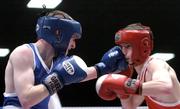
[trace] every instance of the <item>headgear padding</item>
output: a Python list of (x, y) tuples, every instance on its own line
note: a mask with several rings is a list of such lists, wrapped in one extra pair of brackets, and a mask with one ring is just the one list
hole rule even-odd
[[(133, 25), (128, 25), (130, 26), (124, 29), (119, 30), (116, 34), (115, 37), (115, 43), (119, 45), (121, 45), (123, 43), (127, 43), (131, 45), (132, 47), (133, 52), (132, 53), (132, 60), (134, 65), (136, 66), (142, 64), (147, 58), (150, 54), (153, 48), (153, 44), (152, 33), (150, 29), (150, 28), (147, 27), (140, 24), (131, 24)], [(136, 28), (128, 28), (132, 26), (136, 26)]]
[(81, 24), (78, 22), (74, 20), (70, 19), (60, 19), (57, 17), (48, 16), (44, 16), (39, 18), (36, 27), (36, 32), (39, 39), (43, 39), (50, 43), (55, 50), (56, 53), (61, 55), (65, 55), (67, 49), (71, 38), (73, 34), (76, 34), (77, 38), (81, 38), (82, 31), (81, 30)]

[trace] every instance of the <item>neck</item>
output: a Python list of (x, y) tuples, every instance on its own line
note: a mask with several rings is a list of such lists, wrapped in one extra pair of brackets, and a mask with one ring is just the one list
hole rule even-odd
[(141, 73), (143, 68), (147, 61), (148, 61), (149, 57), (147, 58), (146, 59), (142, 64), (135, 66), (134, 67), (137, 73), (140, 74)]
[(50, 65), (54, 56), (55, 56), (55, 53), (53, 47), (48, 43), (44, 40), (43, 39), (39, 39), (35, 44), (36, 45), (41, 57), (42, 57), (42, 58), (47, 65)]
[(140, 74), (143, 67), (143, 64), (139, 65), (134, 67), (137, 73)]

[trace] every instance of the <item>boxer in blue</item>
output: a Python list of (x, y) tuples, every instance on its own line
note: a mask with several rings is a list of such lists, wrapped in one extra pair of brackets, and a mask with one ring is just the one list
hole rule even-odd
[[(67, 14), (61, 11), (56, 11), (51, 12), (46, 15), (39, 18), (37, 22), (36, 31), (38, 39), (35, 43), (24, 44), (15, 48), (10, 55), (6, 68), (5, 73), (5, 87), (3, 108), (6, 109), (57, 109), (61, 108), (59, 99), (56, 93), (58, 91), (65, 85), (68, 85), (72, 83), (78, 83), (83, 81), (87, 81), (95, 78), (101, 75), (116, 71), (123, 70), (127, 68), (127, 64), (123, 55), (121, 51), (120, 47), (116, 46), (111, 49), (104, 54), (100, 62), (92, 66), (88, 67), (83, 60), (79, 57), (74, 55), (69, 57), (67, 55), (69, 50), (76, 48), (76, 40), (81, 38), (81, 24), (77, 21), (72, 18)], [(54, 100), (59, 102), (59, 105), (54, 105), (52, 98), (55, 94), (56, 99)]]

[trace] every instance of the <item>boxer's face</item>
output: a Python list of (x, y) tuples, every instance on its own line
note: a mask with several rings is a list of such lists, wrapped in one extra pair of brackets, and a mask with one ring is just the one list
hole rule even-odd
[(66, 53), (66, 56), (68, 54), (69, 50), (77, 48), (76, 47), (76, 42), (78, 39), (75, 34), (74, 34), (70, 40)]
[(132, 60), (131, 56), (132, 58), (132, 46), (130, 44), (126, 43), (122, 43), (121, 45), (122, 51), (125, 56), (126, 59), (129, 64), (133, 64)]

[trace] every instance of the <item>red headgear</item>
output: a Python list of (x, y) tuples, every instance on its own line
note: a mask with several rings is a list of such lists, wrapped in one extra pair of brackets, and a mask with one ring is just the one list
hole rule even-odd
[(149, 27), (144, 26), (140, 24), (132, 24), (123, 29), (118, 31), (115, 36), (115, 43), (119, 45), (123, 43), (127, 43), (131, 44), (133, 50), (132, 55), (132, 62), (133, 62), (135, 66), (142, 64), (147, 58), (150, 54), (153, 48), (153, 44), (152, 33)]

